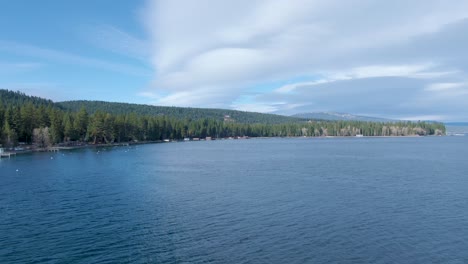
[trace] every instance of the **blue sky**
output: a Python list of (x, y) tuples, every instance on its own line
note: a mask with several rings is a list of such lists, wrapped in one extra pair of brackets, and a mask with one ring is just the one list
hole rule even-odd
[(242, 110), (288, 114), (317, 111), (335, 111), (402, 119), (426, 119), (446, 121), (468, 121), (468, 2), (464, 0), (443, 1), (437, 0), (420, 1), (326, 0), (293, 0), (185, 1), (181, 0), (161, 1), (154, 0), (128, 1), (66, 1), (50, 0), (36, 1), (16, 0), (0, 2), (0, 88), (15, 90), (60, 101), (79, 99), (130, 102), (160, 105), (229, 108)]

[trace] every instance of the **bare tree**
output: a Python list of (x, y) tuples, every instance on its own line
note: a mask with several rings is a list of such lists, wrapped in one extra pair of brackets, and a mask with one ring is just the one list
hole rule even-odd
[(43, 128), (35, 128), (33, 131), (33, 140), (36, 145), (40, 148), (48, 147), (51, 146), (51, 142), (49, 128), (47, 127)]

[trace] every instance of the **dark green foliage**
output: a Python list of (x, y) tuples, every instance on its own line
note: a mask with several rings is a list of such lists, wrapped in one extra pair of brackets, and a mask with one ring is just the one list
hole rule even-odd
[(0, 89), (0, 107), (3, 103), (4, 106), (8, 105), (9, 106), (22, 106), (27, 104), (30, 103), (37, 107), (43, 105), (47, 107), (48, 106), (53, 106), (55, 105), (53, 101), (33, 96), (29, 96), (23, 93), (19, 92), (12, 91)]
[[(13, 92), (0, 90), (0, 138), (3, 145), (9, 147), (14, 146), (19, 142), (32, 143), (34, 129), (47, 128), (50, 141), (55, 144), (76, 141), (96, 143), (106, 143), (140, 141), (156, 141), (166, 139), (201, 138), (208, 137), (219, 138), (243, 136), (256, 137), (336, 136), (353, 136), (360, 134), (367, 136), (389, 136), (434, 135), (445, 134), (445, 126), (440, 123), (410, 122), (393, 122), (389, 123), (354, 121), (307, 121), (282, 116), (243, 112), (230, 110), (164, 107), (96, 102), (85, 102), (79, 106), (74, 102), (63, 103), (56, 105), (50, 101)], [(225, 115), (231, 116), (226, 119)]]
[(228, 120), (235, 123), (257, 123), (276, 124), (292, 122), (308, 121), (306, 119), (270, 114), (257, 113), (223, 109), (188, 108), (180, 107), (171, 107), (144, 105), (138, 104), (119, 103), (96, 101), (68, 101), (57, 103), (57, 105), (66, 110), (74, 112), (78, 111), (80, 108), (85, 107), (88, 112), (92, 114), (97, 111), (101, 111), (115, 115), (119, 115), (129, 113), (134, 113), (140, 116), (166, 116), (179, 119), (187, 119), (196, 120), (206, 118), (221, 121)]

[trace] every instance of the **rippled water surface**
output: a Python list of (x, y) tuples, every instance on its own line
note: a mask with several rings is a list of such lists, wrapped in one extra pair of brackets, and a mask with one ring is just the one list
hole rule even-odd
[(256, 139), (174, 143), (68, 151), (26, 155), (0, 161), (0, 263), (468, 263), (468, 137), (428, 137), (417, 138)]

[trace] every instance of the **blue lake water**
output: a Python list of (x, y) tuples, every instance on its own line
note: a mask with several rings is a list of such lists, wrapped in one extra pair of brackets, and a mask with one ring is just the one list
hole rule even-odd
[(452, 263), (468, 263), (468, 137), (422, 137), (418, 138), (331, 138), (261, 139), (173, 143), (67, 151), (56, 153), (39, 153), (0, 160), (0, 263)]

